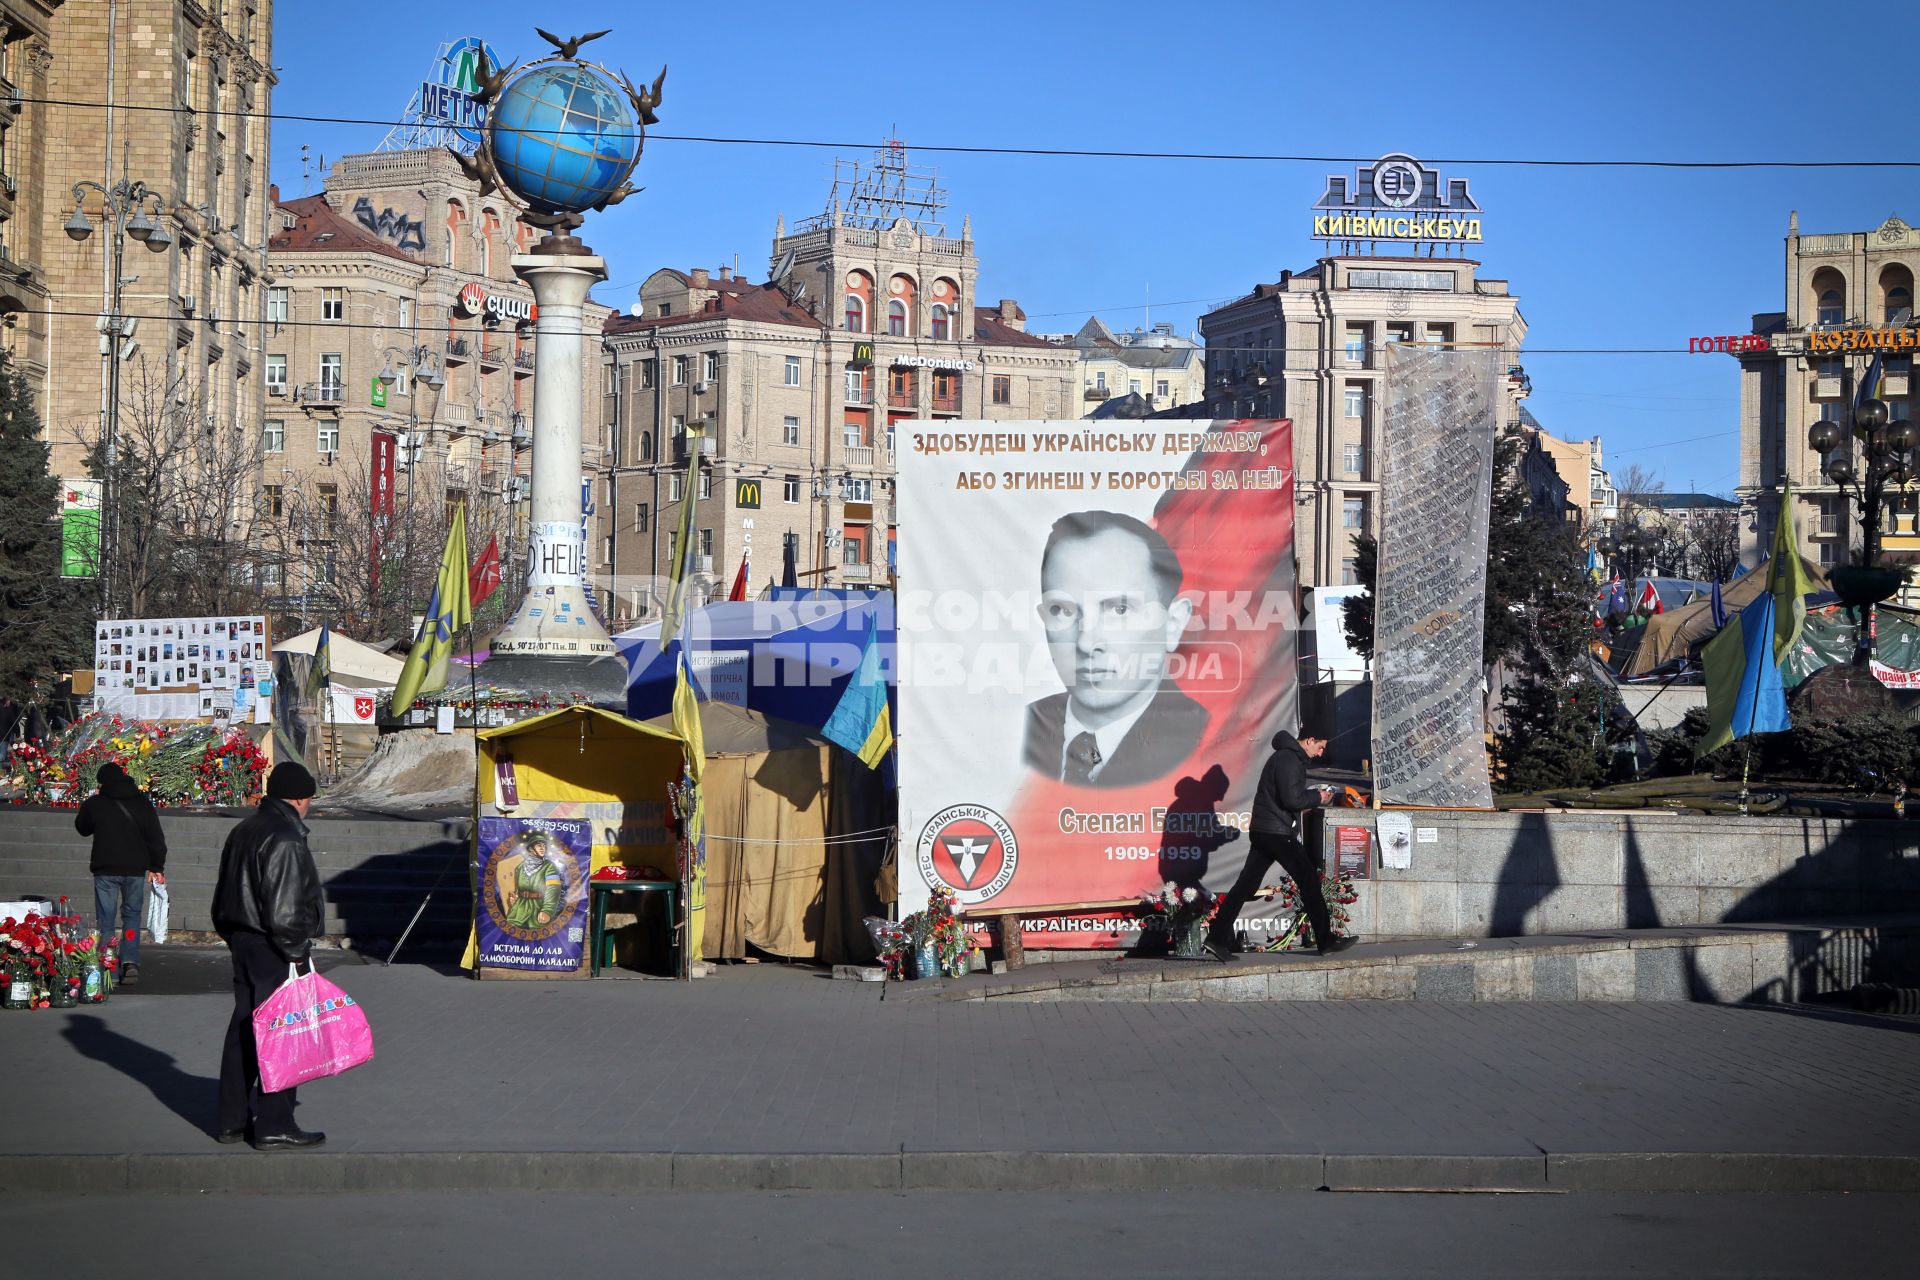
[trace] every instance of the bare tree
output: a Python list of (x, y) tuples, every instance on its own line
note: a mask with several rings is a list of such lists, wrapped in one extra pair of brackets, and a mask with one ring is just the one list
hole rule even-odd
[(260, 521), (255, 503), (261, 472), (260, 442), (255, 432), (229, 415), (225, 420), (211, 406), (204, 381), (166, 361), (141, 357), (124, 372), (112, 462), (90, 429), (73, 433), (89, 451), (89, 470), (104, 482), (102, 560), (95, 572), (103, 577), (114, 611), (126, 617), (202, 616), (258, 611), (262, 587), (294, 557), (296, 550)]
[(1654, 472), (1637, 464), (1633, 464), (1615, 476), (1615, 487), (1624, 503), (1631, 504), (1634, 498), (1665, 493), (1665, 484)]
[(1689, 563), (1691, 576), (1711, 582), (1723, 582), (1729, 578), (1740, 563), (1741, 526), (1739, 510), (1723, 509), (1706, 513), (1692, 523)]

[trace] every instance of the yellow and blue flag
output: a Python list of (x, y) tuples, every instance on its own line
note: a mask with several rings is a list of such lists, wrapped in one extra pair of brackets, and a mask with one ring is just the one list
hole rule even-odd
[(397, 682), (391, 701), (391, 712), (398, 717), (422, 694), (436, 692), (445, 688), (454, 635), (471, 621), (466, 530), (466, 511), (464, 503), (456, 509), (433, 592), (411, 650)]
[(681, 490), (682, 502), (673, 542), (673, 554), (668, 588), (662, 611), (659, 642), (663, 653), (679, 634), (686, 609), (687, 585), (693, 563), (698, 484), (700, 477), (701, 437), (695, 433), (688, 433), (688, 460)]
[(1805, 617), (1805, 596), (1815, 589), (1799, 552), (1791, 484), (1784, 485), (1782, 501), (1775, 527), (1768, 568), (1768, 592), (1774, 602), (1773, 623), (1773, 659), (1776, 667), (1784, 661), (1801, 634)]
[(870, 768), (878, 768), (891, 748), (894, 740), (886, 694), (886, 682), (881, 666), (876, 617), (870, 614), (860, 662), (834, 710), (822, 728), (823, 736), (855, 755)]
[(330, 654), (330, 622), (323, 621), (320, 635), (316, 643), (312, 661), (304, 691), (308, 697), (315, 697), (324, 689), (330, 688), (331, 671)]
[(1702, 650), (1708, 705), (1708, 730), (1694, 750), (1698, 758), (1749, 734), (1781, 731), (1791, 727), (1780, 670), (1773, 653), (1776, 603), (1772, 594), (1761, 594), (1734, 616)]

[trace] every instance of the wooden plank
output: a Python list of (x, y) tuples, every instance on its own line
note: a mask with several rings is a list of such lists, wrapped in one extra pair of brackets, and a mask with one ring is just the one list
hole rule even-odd
[(955, 914), (963, 918), (983, 918), (1019, 915), (1049, 915), (1082, 911), (1111, 910), (1138, 906), (1140, 898), (1127, 898), (1076, 902), (1070, 903), (996, 907), (971, 907)]

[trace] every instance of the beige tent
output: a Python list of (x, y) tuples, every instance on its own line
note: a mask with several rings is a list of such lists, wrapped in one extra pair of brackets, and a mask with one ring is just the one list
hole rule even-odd
[[(404, 664), (403, 659), (382, 653), (334, 631), (329, 635), (329, 650), (333, 684), (362, 689), (391, 688), (396, 684)], [(273, 648), (278, 652), (313, 655), (321, 632), (316, 628), (284, 641), (275, 640)]]
[[(871, 962), (873, 951), (860, 917), (880, 912), (874, 881), (889, 850), (893, 815), (877, 774), (805, 726), (725, 704), (700, 704), (707, 760), (703, 777), (707, 847), (706, 911), (702, 954), (707, 958), (744, 958), (749, 944), (772, 955), (830, 962)], [(647, 723), (670, 729), (671, 715)]]
[[(1707, 639), (1715, 632), (1710, 598), (1650, 617), (1642, 631), (1638, 647), (1622, 676), (1629, 678), (1644, 675), (1689, 652), (1693, 646)], [(1722, 603), (1729, 616), (1765, 592), (1770, 558), (1722, 588)], [(1818, 566), (1802, 557), (1803, 569), (1815, 589), (1828, 590), (1827, 577)]]

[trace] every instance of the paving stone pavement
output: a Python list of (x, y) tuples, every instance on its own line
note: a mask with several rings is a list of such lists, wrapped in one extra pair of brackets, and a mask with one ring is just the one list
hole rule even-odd
[[(474, 982), (421, 966), (347, 963), (331, 972), (369, 1011), (379, 1056), (365, 1067), (302, 1089), (301, 1124), (327, 1130), (333, 1152), (626, 1152), (745, 1153), (1058, 1152), (1539, 1155), (1545, 1152), (1703, 1152), (1920, 1157), (1920, 1020), (1801, 1009), (1684, 1004), (1184, 1003), (951, 1003), (880, 998), (884, 988), (771, 965), (731, 967), (698, 982)], [(220, 1038), (231, 1006), (227, 995), (126, 992), (101, 1007), (0, 1015), (0, 1041), (15, 1087), (0, 1093), (0, 1155), (236, 1152), (210, 1143)]]

